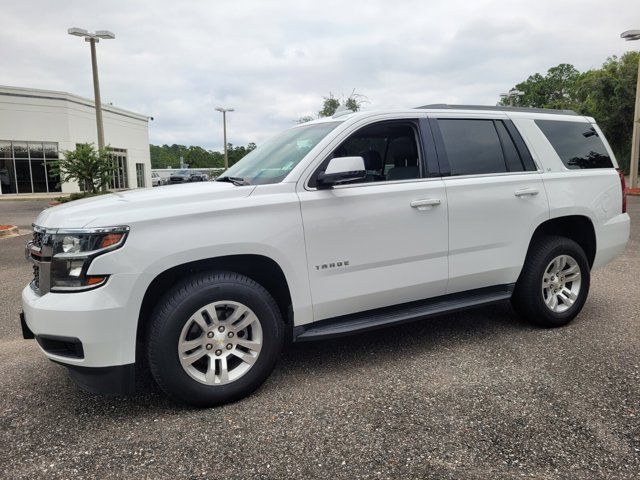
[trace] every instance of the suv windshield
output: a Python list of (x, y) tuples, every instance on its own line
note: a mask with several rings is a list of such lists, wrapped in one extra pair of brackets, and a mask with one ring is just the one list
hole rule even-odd
[(316, 145), (332, 130), (341, 122), (328, 122), (293, 128), (286, 131), (269, 140), (248, 154), (226, 171), (220, 179), (227, 178), (236, 178), (250, 184), (268, 184), (280, 182), (302, 159)]

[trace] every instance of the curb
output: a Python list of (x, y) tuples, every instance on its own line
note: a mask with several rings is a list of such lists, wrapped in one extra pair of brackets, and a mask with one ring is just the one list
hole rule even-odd
[(626, 194), (632, 196), (640, 196), (640, 188), (636, 188), (632, 189), (628, 188), (630, 189), (627, 189)]
[(18, 228), (17, 226), (9, 225), (0, 225), (0, 238), (10, 236), (17, 234), (18, 234)]

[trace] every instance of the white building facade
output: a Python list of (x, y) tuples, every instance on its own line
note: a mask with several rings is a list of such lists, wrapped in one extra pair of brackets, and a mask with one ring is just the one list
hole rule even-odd
[[(63, 92), (0, 86), (0, 194), (32, 194), (57, 192), (68, 193), (81, 191), (79, 185), (74, 182), (61, 183), (51, 170), (51, 162), (62, 157), (65, 150), (74, 150), (80, 143), (92, 143), (97, 147), (97, 138), (95, 106), (92, 100)], [(105, 143), (112, 151), (117, 168), (109, 187), (114, 190), (147, 187), (152, 187), (148, 127), (150, 117), (112, 106), (103, 104), (103, 116)]]

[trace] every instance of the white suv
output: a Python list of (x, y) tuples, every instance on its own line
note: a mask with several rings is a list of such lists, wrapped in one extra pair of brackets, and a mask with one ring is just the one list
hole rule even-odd
[(286, 341), (316, 340), (368, 330), (507, 299), (527, 319), (546, 328), (565, 325), (579, 313), (587, 299), (591, 270), (607, 263), (622, 251), (629, 237), (630, 219), (625, 211), (624, 178), (617, 172), (615, 157), (595, 121), (572, 112), (507, 108), (435, 105), (397, 111), (351, 113), (298, 125), (258, 147), (215, 181), (139, 190), (73, 202), (43, 211), (37, 219), (26, 253), (34, 268), (34, 280), (22, 291), (24, 337), (35, 337), (47, 358), (69, 367), (72, 377), (87, 390), (124, 393), (133, 391), (135, 364), (147, 363), (156, 382), (172, 398), (195, 405), (210, 406), (238, 399), (256, 389), (269, 375)]

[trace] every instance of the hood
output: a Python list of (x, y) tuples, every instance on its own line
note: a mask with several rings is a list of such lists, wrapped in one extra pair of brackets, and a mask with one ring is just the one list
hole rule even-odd
[(147, 188), (109, 194), (70, 202), (44, 210), (37, 218), (35, 224), (47, 228), (74, 228), (115, 226), (190, 214), (206, 213), (231, 207), (235, 200), (249, 196), (256, 186), (238, 186), (225, 182), (203, 182)]

